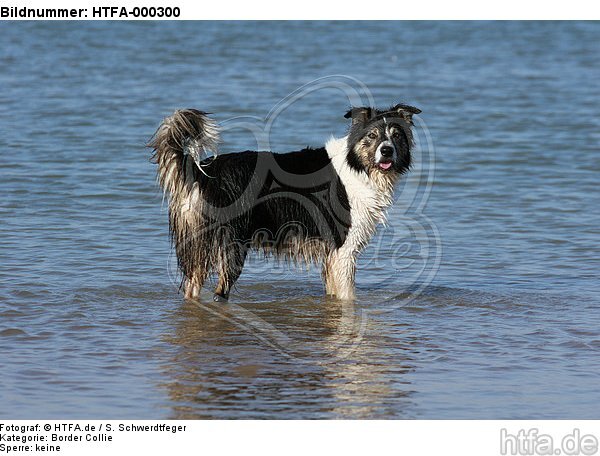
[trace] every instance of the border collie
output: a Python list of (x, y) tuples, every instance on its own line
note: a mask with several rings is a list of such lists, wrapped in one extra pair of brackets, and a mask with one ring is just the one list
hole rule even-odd
[(269, 152), (248, 151), (207, 156), (208, 151), (215, 153), (220, 142), (218, 125), (204, 112), (193, 109), (179, 110), (164, 120), (148, 144), (154, 151), (153, 159), (158, 165), (158, 181), (169, 198), (170, 231), (182, 275), (185, 298), (197, 298), (204, 282), (211, 273), (219, 275), (214, 297), (215, 301), (227, 300), (232, 287), (241, 274), (247, 253), (252, 250), (294, 262), (321, 263), (326, 294), (345, 300), (354, 298), (356, 258), (375, 233), (377, 224), (385, 221), (386, 209), (391, 205), (395, 184), (411, 165), (412, 115), (422, 112), (415, 107), (399, 104), (385, 110), (367, 107), (353, 108), (344, 115), (352, 120), (347, 136), (338, 139), (332, 138), (321, 148), (310, 148), (282, 154)]

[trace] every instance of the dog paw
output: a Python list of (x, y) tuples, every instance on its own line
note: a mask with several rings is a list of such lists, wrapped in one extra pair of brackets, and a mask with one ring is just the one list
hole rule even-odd
[(228, 300), (229, 299), (225, 297), (218, 294), (214, 294), (213, 299), (214, 302), (227, 302)]

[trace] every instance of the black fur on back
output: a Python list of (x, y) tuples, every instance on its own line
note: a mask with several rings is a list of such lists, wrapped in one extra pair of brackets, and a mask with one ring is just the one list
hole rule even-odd
[(282, 254), (294, 257), (302, 247), (298, 244), (313, 241), (320, 243), (325, 252), (337, 248), (343, 244), (350, 224), (350, 208), (346, 192), (324, 148), (314, 149), (309, 148), (298, 151), (281, 154), (250, 151), (220, 155), (200, 164), (206, 174), (197, 174), (204, 201), (202, 208), (207, 224), (217, 227), (227, 227), (235, 240), (269, 253)]

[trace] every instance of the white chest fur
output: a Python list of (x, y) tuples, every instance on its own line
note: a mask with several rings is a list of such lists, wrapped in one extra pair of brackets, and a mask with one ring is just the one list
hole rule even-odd
[(354, 256), (366, 246), (375, 232), (377, 224), (386, 222), (386, 209), (392, 204), (392, 189), (386, 191), (378, 187), (365, 172), (358, 172), (349, 166), (346, 159), (347, 151), (347, 137), (337, 139), (333, 138), (326, 143), (326, 149), (331, 161), (345, 188), (348, 196), (351, 213), (351, 226), (346, 239), (340, 250), (347, 254)]

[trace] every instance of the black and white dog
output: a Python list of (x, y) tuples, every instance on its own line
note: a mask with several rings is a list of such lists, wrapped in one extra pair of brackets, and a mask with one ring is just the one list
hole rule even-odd
[(317, 262), (321, 264), (326, 293), (341, 299), (354, 298), (356, 258), (368, 243), (392, 202), (393, 190), (400, 176), (408, 170), (411, 164), (412, 116), (422, 111), (411, 106), (399, 104), (386, 110), (364, 107), (351, 109), (344, 117), (353, 119), (348, 135), (339, 139), (331, 138), (323, 148), (310, 148), (284, 154), (250, 151), (217, 155), (207, 158), (206, 151), (216, 151), (219, 140), (219, 127), (206, 113), (193, 109), (179, 110), (163, 121), (150, 142), (158, 168), (158, 179), (169, 200), (170, 229), (187, 298), (197, 297), (206, 278), (212, 273), (219, 275), (214, 300), (227, 299), (231, 288), (239, 277), (249, 250), (256, 250), (291, 261)]

